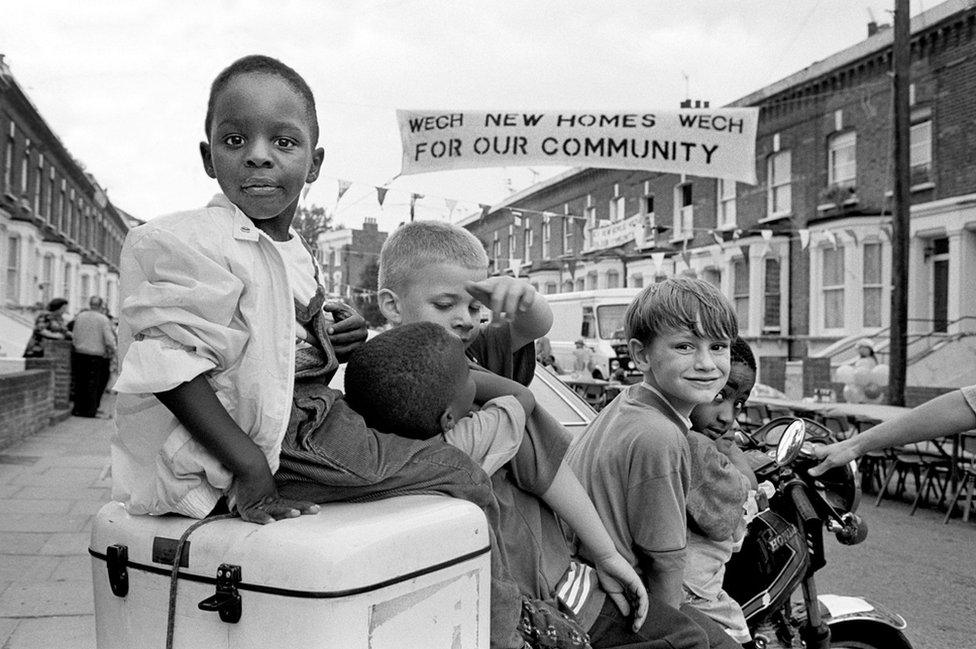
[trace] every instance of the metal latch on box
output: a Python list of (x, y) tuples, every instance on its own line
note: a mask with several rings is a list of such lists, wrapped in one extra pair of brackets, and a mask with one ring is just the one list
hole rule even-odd
[(129, 582), (127, 570), (127, 563), (128, 559), (127, 546), (122, 544), (115, 544), (106, 547), (106, 565), (110, 586), (112, 593), (118, 597), (126, 598), (129, 588)]
[(241, 597), (236, 586), (241, 582), (241, 570), (240, 566), (229, 564), (222, 564), (218, 567), (216, 579), (216, 594), (198, 603), (198, 608), (205, 611), (216, 611), (224, 623), (237, 623), (240, 619), (242, 614)]

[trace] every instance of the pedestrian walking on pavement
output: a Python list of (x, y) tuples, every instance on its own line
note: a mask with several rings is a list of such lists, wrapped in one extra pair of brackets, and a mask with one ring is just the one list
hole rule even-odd
[(34, 330), (23, 354), (24, 358), (30, 358), (43, 357), (44, 353), (43, 343), (44, 339), (53, 340), (59, 340), (70, 338), (71, 334), (67, 325), (64, 320), (64, 315), (69, 301), (63, 298), (54, 298), (48, 304), (45, 311), (39, 314), (35, 320)]
[(115, 335), (110, 321), (103, 311), (103, 300), (97, 296), (92, 296), (89, 302), (89, 308), (80, 312), (75, 318), (73, 324), (73, 339), (72, 372), (74, 384), (74, 406), (72, 415), (92, 418), (97, 416), (102, 396), (108, 384), (111, 360), (115, 356), (116, 344)]

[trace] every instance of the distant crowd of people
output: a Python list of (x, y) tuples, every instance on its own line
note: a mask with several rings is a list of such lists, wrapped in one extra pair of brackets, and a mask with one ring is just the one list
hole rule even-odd
[(25, 358), (44, 357), (44, 340), (69, 340), (72, 344), (71, 366), (72, 370), (73, 415), (86, 418), (105, 417), (109, 415), (99, 413), (102, 397), (108, 386), (116, 359), (116, 326), (104, 300), (98, 296), (91, 296), (88, 307), (76, 314), (70, 321), (65, 318), (69, 302), (63, 298), (52, 299), (44, 311), (36, 317), (33, 331), (23, 354)]

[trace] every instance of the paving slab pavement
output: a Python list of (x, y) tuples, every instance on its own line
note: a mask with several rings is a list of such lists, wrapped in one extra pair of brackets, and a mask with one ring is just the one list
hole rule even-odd
[[(95, 649), (95, 639), (90, 558), (87, 552), (93, 516), (110, 497), (109, 456), (109, 439), (114, 424), (112, 420), (70, 417), (12, 446), (0, 450), (0, 646), (4, 649), (36, 649), (56, 647), (75, 649)], [(109, 412), (113, 406), (112, 397), (106, 396), (101, 406)]]

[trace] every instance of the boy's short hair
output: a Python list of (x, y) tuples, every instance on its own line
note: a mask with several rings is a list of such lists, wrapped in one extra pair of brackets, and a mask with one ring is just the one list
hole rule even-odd
[(731, 340), (738, 336), (737, 317), (728, 299), (712, 284), (702, 279), (687, 277), (673, 277), (647, 287), (630, 303), (625, 316), (626, 335), (628, 339), (634, 338), (646, 345), (666, 331), (690, 331), (698, 336), (716, 339), (727, 338)]
[(462, 227), (444, 222), (427, 220), (406, 223), (397, 228), (382, 245), (379, 262), (378, 285), (380, 289), (389, 289), (397, 292), (410, 282), (414, 273), (435, 264), (449, 263), (473, 270), (484, 270), (487, 274), (488, 258), (481, 242), (470, 232)]
[(317, 114), (314, 97), (311, 89), (305, 80), (294, 69), (274, 58), (263, 55), (248, 55), (235, 61), (217, 75), (211, 85), (205, 121), (205, 128), (206, 136), (209, 142), (215, 102), (217, 96), (235, 76), (251, 73), (263, 73), (277, 76), (286, 82), (303, 98), (310, 127), (313, 147), (317, 144), (319, 133)]
[(417, 439), (427, 439), (442, 432), (440, 418), (464, 384), (458, 384), (458, 375), (467, 364), (463, 342), (442, 327), (433, 323), (419, 322), (395, 327), (369, 340), (353, 353), (347, 363), (344, 381), (345, 397), (350, 406), (363, 416), (367, 425), (380, 431)]
[(740, 363), (744, 364), (754, 372), (757, 372), (757, 364), (754, 354), (749, 345), (745, 340), (737, 336), (732, 342), (730, 346), (730, 363)]

